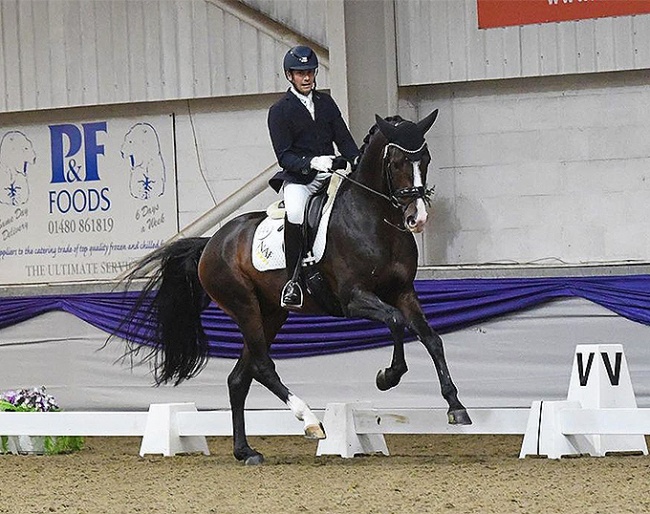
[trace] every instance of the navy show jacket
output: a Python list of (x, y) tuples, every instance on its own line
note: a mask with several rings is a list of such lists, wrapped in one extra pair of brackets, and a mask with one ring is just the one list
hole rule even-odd
[(278, 162), (282, 169), (268, 181), (271, 186), (278, 193), (284, 181), (294, 183), (307, 184), (313, 180), (318, 171), (310, 168), (310, 162), (313, 157), (323, 155), (334, 155), (334, 142), (343, 157), (352, 162), (359, 154), (359, 150), (342, 117), (338, 107), (330, 95), (319, 91), (313, 91), (315, 119), (312, 118), (308, 110), (293, 92), (288, 90), (283, 97), (270, 107), (268, 115), (268, 127), (272, 143)]

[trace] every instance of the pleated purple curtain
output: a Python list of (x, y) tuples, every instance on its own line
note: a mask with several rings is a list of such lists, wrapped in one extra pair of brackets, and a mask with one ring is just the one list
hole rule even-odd
[[(621, 276), (489, 279), (418, 280), (415, 285), (426, 316), (433, 328), (442, 333), (457, 330), (475, 323), (526, 309), (554, 299), (576, 297), (587, 299), (635, 322), (650, 324), (650, 275)], [(392, 344), (387, 328), (377, 323), (365, 320), (291, 314), (272, 348), (273, 358), (291, 358), (360, 350)], [(116, 292), (65, 295), (0, 298), (0, 328), (22, 322), (49, 311), (58, 310), (67, 312), (110, 334), (118, 333), (120, 322), (134, 305), (137, 292), (128, 293)], [(216, 306), (212, 305), (203, 313), (203, 323), (210, 342), (212, 357), (237, 358), (243, 341), (235, 324)], [(130, 328), (137, 339), (140, 331), (136, 325)], [(138, 340), (142, 344), (148, 344), (147, 340)]]

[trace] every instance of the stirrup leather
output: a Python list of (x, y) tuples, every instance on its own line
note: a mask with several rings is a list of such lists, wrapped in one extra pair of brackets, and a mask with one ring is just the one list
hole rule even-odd
[(285, 285), (281, 293), (281, 302), (280, 300), (281, 307), (296, 308), (301, 308), (303, 304), (303, 292), (299, 282), (298, 281), (290, 280)]

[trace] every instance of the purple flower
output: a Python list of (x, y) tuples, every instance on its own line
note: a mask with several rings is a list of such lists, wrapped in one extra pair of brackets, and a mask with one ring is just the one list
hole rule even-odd
[(60, 410), (55, 398), (51, 395), (47, 394), (45, 387), (42, 386), (38, 388), (11, 390), (0, 394), (0, 399), (5, 401), (17, 407), (23, 407), (29, 410), (44, 412)]
[(16, 391), (10, 390), (0, 395), (0, 399), (4, 400), (12, 404), (15, 404), (15, 399), (18, 393)]

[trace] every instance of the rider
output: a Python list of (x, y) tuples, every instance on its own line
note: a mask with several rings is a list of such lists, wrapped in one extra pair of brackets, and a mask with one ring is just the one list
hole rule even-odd
[(347, 161), (354, 164), (359, 155), (359, 149), (341, 115), (339, 108), (331, 96), (315, 89), (318, 66), (317, 56), (311, 48), (297, 45), (286, 53), (283, 64), (285, 75), (291, 86), (285, 95), (268, 110), (268, 127), (273, 147), (282, 170), (273, 176), (269, 182), (276, 192), (283, 188), (286, 215), (284, 229), (286, 267), (289, 280), (283, 288), (281, 296), (281, 306), (296, 309), (302, 307), (303, 293), (296, 276), (302, 252), (302, 227), (305, 208), (309, 197), (315, 193), (331, 175), (335, 157), (334, 142), (338, 150)]

